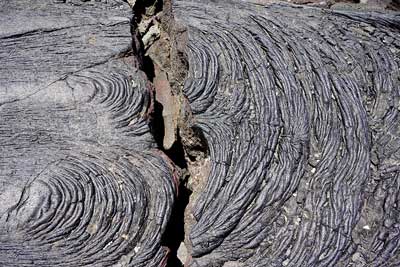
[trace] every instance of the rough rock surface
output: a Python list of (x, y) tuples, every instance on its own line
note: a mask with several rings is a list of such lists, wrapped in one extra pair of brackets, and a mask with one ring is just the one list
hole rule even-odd
[(400, 266), (399, 203), (400, 167), (399, 111), (400, 17), (396, 15), (327, 10), (283, 4), (251, 4), (245, 1), (222, 1), (176, 0), (173, 7), (173, 13), (178, 24), (186, 26), (188, 38), (186, 51), (189, 68), (183, 91), (189, 102), (193, 118), (189, 126), (202, 130), (209, 148), (210, 172), (192, 200), (188, 223), (192, 224), (187, 239), (190, 257), (186, 266)]
[(97, 2), (54, 3), (50, 1), (4, 1), (0, 2), (0, 180), (0, 266), (163, 266), (166, 262), (167, 249), (161, 246), (161, 238), (168, 221), (176, 192), (176, 180), (173, 164), (156, 146), (148, 126), (153, 104), (152, 100), (153, 90), (145, 74), (136, 67), (140, 65), (134, 57), (128, 54), (132, 42), (129, 5), (117, 1)]
[[(0, 240), (0, 266), (166, 266), (168, 251), (162, 244), (177, 243), (175, 254), (189, 267), (312, 266), (400, 266), (400, 260), (400, 127), (400, 15), (392, 14), (321, 9), (287, 4), (273, 4), (268, 0), (177, 0), (164, 2), (164, 10), (160, 11), (161, 1), (127, 1), (134, 9), (135, 21), (128, 3), (118, 0), (93, 1), (73, 0), (49, 1), (0, 1)], [(181, 224), (180, 218), (171, 218), (187, 203), (176, 203), (180, 171), (171, 160), (183, 155), (172, 155), (181, 139), (185, 150), (186, 162), (178, 162), (191, 173), (187, 184), (193, 191), (185, 214), (186, 242), (162, 240), (176, 237), (176, 233), (167, 230), (171, 223)], [(162, 106), (161, 125), (150, 124), (155, 104)], [(153, 73), (151, 78), (147, 57), (153, 57)], [(157, 146), (168, 148), (169, 159)], [(153, 134), (157, 125), (162, 133)]]
[(245, 1), (262, 4), (283, 2), (287, 2), (293, 4), (306, 5), (325, 8), (339, 9), (374, 10), (381, 11), (386, 10), (385, 13), (389, 10), (400, 10), (400, 0), (247, 0)]

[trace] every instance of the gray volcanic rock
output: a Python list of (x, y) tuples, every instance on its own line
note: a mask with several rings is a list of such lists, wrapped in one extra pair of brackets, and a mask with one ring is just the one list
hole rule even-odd
[(263, 4), (277, 3), (281, 2), (285, 2), (293, 4), (306, 5), (324, 8), (341, 9), (345, 9), (349, 10), (353, 9), (358, 10), (368, 10), (383, 11), (387, 12), (390, 10), (400, 10), (400, 0), (245, 0), (245, 1), (254, 3)]
[(381, 13), (334, 11), (283, 4), (251, 4), (245, 1), (220, 1), (176, 0), (172, 9), (177, 23), (187, 28), (186, 54), (189, 68), (183, 91), (188, 100), (192, 114), (189, 126), (202, 131), (209, 147), (210, 171), (202, 185), (194, 189), (196, 195), (191, 201), (193, 207), (187, 216), (192, 219), (187, 241), (190, 255), (186, 266), (400, 266), (399, 204), (400, 164), (399, 106), (400, 72), (400, 16)]
[(1, 1), (0, 32), (0, 258), (0, 266), (163, 266), (166, 262), (167, 249), (161, 246), (161, 237), (168, 221), (176, 192), (176, 176), (173, 164), (156, 146), (149, 129), (153, 90), (144, 73), (137, 68), (139, 62), (127, 53), (131, 46), (130, 20), (131, 12), (128, 5), (117, 1), (109, 1), (105, 3), (75, 1), (79, 6), (68, 3), (53, 3), (49, 1)]
[[(396, 13), (361, 12), (323, 9), (287, 4), (268, 4), (269, 0), (183, 0), (165, 1), (164, 10), (160, 11), (160, 2), (129, 1), (135, 10), (130, 10), (129, 4), (119, 0), (97, 1), (12, 1), (0, 0), (0, 248), (0, 266), (166, 266), (169, 249), (162, 245), (167, 244), (180, 259), (187, 257), (185, 266), (197, 267), (294, 266), (400, 266), (400, 195), (400, 16)], [(177, 199), (178, 186), (185, 189), (185, 181), (175, 163), (189, 171), (188, 186), (193, 191), (187, 209), (175, 200), (189, 198), (186, 191)], [(182, 223), (181, 210), (184, 214), (187, 231), (184, 244), (169, 227)], [(171, 159), (158, 149), (163, 145)]]

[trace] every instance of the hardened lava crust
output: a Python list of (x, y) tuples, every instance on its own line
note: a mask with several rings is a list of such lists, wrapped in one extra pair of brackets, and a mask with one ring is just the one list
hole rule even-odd
[(145, 74), (136, 67), (141, 64), (129, 53), (131, 45), (131, 11), (128, 5), (119, 1), (94, 2), (14, 1), (1, 1), (0, 34), (0, 190), (0, 266), (122, 266), (165, 266), (168, 249), (161, 246), (161, 240), (170, 216), (177, 189), (177, 178), (173, 164), (157, 147), (148, 127), (153, 105), (153, 90)]
[(208, 144), (210, 169), (192, 202), (188, 221), (191, 225), (187, 238), (189, 251), (188, 266), (400, 266), (400, 228), (399, 205), (400, 167), (399, 104), (400, 16), (396, 14), (366, 12), (338, 11), (285, 4), (259, 4), (242, 1), (175, 0), (173, 4), (173, 12), (176, 22), (187, 29), (186, 53), (189, 71), (182, 91), (189, 103), (192, 115), (189, 126), (201, 130)]
[[(180, 257), (186, 267), (300, 267), (317, 267), (400, 266), (400, 69), (400, 15), (395, 12), (325, 9), (259, 0), (176, 0), (170, 1), (122, 0), (30, 0), (12, 1), (0, 0), (0, 266), (11, 267), (55, 266), (176, 267), (167, 258)], [(181, 229), (182, 219), (186, 230), (184, 244), (180, 244)]]

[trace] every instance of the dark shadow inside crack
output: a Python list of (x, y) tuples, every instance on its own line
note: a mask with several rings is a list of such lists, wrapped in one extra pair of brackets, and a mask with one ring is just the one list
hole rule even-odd
[(167, 155), (175, 164), (176, 165), (182, 169), (187, 169), (187, 162), (185, 156), (184, 148), (180, 137), (178, 133), (177, 140), (170, 149), (164, 151)]
[(168, 247), (170, 251), (166, 267), (181, 267), (184, 265), (181, 261), (178, 256), (178, 251), (179, 247), (183, 244), (185, 237), (185, 225), (184, 221), (185, 211), (189, 201), (192, 191), (187, 188), (186, 185), (189, 177), (187, 175), (181, 182), (179, 186), (177, 199), (173, 208), (172, 213), (165, 232), (163, 236), (161, 241), (162, 245)]
[(145, 72), (147, 77), (150, 82), (152, 82), (154, 81), (155, 73), (154, 65), (152, 59), (148, 56), (144, 56), (143, 61), (143, 71)]

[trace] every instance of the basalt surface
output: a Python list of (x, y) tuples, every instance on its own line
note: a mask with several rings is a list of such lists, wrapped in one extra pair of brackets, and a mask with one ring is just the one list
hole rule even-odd
[(179, 254), (186, 267), (308, 266), (400, 266), (400, 119), (400, 16), (396, 13), (333, 10), (260, 1), (175, 0), (171, 1), (119, 1), (3, 1), (0, 6), (0, 266), (179, 266), (179, 261), (167, 261)]
[(0, 14), (0, 119), (0, 266), (163, 266), (166, 262), (167, 249), (160, 244), (169, 218), (176, 193), (177, 176), (172, 162), (157, 148), (149, 128), (149, 122), (153, 107), (153, 89), (144, 72), (139, 70), (140, 62), (132, 55), (131, 10), (127, 4), (116, 1), (98, 2), (54, 3), (50, 1), (2, 1)]
[(187, 28), (186, 52), (188, 65), (187, 76), (182, 90), (189, 103), (191, 116), (187, 116), (186, 126), (202, 133), (209, 152), (201, 160), (209, 172), (198, 174), (186, 215), (187, 229), (186, 243), (189, 253), (186, 266), (399, 266), (399, 181), (399, 104), (400, 16), (393, 14), (328, 10), (283, 4), (253, 4), (243, 1), (194, 1), (176, 0), (173, 6), (173, 14), (177, 23)]

